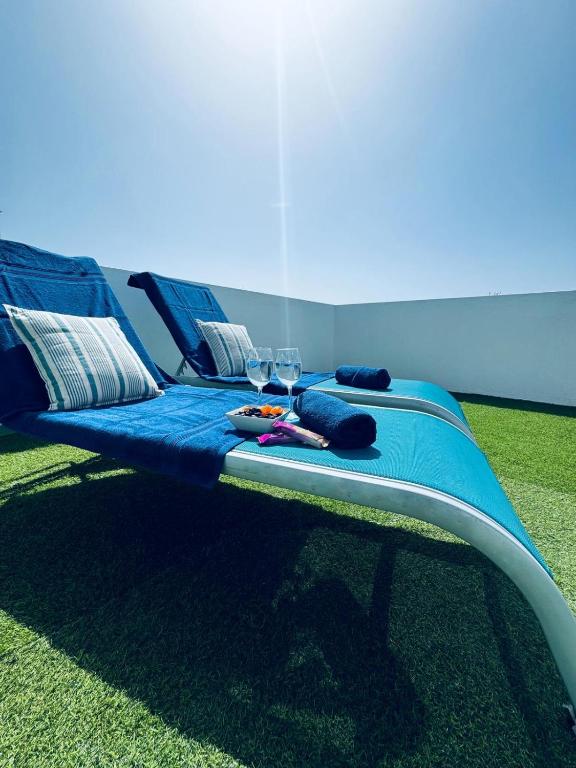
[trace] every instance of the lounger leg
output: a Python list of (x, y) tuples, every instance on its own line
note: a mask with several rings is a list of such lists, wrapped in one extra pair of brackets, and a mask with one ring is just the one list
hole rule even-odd
[[(566, 687), (573, 706), (576, 705), (576, 620), (564, 598), (551, 578), (546, 574), (550, 584), (543, 589), (544, 584), (536, 584), (531, 575), (527, 573), (527, 578), (522, 580), (525, 584), (520, 584), (517, 580), (513, 579), (531, 605), (537, 616)], [(576, 720), (573, 729), (576, 735)], [(530, 582), (527, 586), (526, 581)]]
[(179, 365), (175, 374), (175, 378), (179, 378), (178, 377), (183, 375), (185, 370), (187, 369), (187, 363), (185, 358), (183, 357)]

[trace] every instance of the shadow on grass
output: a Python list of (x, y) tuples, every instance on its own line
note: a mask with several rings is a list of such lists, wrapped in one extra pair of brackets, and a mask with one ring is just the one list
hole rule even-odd
[(0, 425), (0, 456), (15, 453), (19, 453), (28, 451), (32, 448), (44, 444), (37, 441), (31, 442), (30, 438), (5, 430)]
[[(317, 505), (224, 484), (210, 493), (144, 473), (117, 474), (118, 464), (102, 459), (91, 459), (73, 468), (76, 484), (45, 489), (23, 496), (24, 485), (4, 502), (0, 524), (0, 561), (8, 577), (0, 581), (0, 607), (24, 624), (44, 634), (78, 664), (134, 697), (187, 737), (212, 743), (242, 761), (270, 766), (373, 766), (417, 751), (426, 732), (427, 712), (402, 661), (389, 643), (390, 612), (396, 557), (402, 552), (494, 572), (470, 547), (433, 540), (396, 528), (384, 528), (331, 513)], [(523, 692), (517, 699), (536, 747), (543, 735), (536, 708), (525, 689), (521, 666), (512, 658), (495, 584), (488, 576), (487, 596), (503, 662), (512, 683)], [(71, 477), (69, 469), (46, 468), (51, 482)], [(452, 590), (448, 570), (444, 584), (422, 585), (422, 590)], [(538, 746), (542, 765), (555, 766), (553, 756)], [(540, 634), (535, 622), (523, 622), (529, 633)]]
[(37, 469), (19, 475), (18, 479), (9, 483), (4, 486), (0, 485), (0, 503), (10, 498), (33, 491), (40, 485), (48, 485), (56, 481), (66, 479), (74, 479), (80, 481), (86, 481), (91, 471), (99, 472), (101, 468), (101, 460), (99, 456), (79, 462), (60, 462)]

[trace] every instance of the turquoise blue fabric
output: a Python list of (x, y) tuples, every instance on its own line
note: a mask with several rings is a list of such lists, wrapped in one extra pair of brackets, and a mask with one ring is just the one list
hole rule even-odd
[(115, 317), (128, 340), (158, 385), (162, 388), (167, 384), (147, 352), (113, 293), (97, 263), (91, 258), (69, 258), (17, 242), (0, 240), (0, 422), (20, 411), (47, 409), (49, 404), (46, 388), (26, 347), (16, 333), (2, 305), (6, 304), (27, 309), (50, 311), (73, 315), (97, 317)]
[[(417, 399), (434, 403), (449, 411), (467, 425), (467, 420), (459, 403), (452, 395), (441, 387), (430, 382), (414, 380), (393, 378), (386, 391), (365, 389), (360, 391), (377, 396), (384, 406), (386, 397), (393, 396), (398, 398)], [(350, 387), (340, 384), (333, 378), (321, 383), (320, 390), (330, 392), (351, 391)]]
[[(248, 403), (256, 403), (256, 393), (220, 389), (198, 388), (181, 385), (167, 387), (163, 397), (123, 405), (64, 412), (60, 411), (21, 413), (4, 422), (11, 429), (56, 443), (60, 442), (115, 458), (134, 466), (172, 476), (187, 482), (209, 488), (216, 484), (226, 454), (244, 440), (245, 434), (237, 432), (225, 416), (226, 412)], [(286, 406), (286, 398), (271, 398), (273, 403)]]
[(434, 416), (411, 411), (365, 407), (377, 421), (377, 440), (370, 448), (360, 450), (318, 449), (297, 444), (262, 447), (252, 438), (235, 449), (242, 452), (256, 453), (328, 468), (344, 470), (419, 484), (445, 493), (469, 504), (487, 515), (506, 529), (549, 571), (544, 559), (530, 538), (501, 487), (482, 451), (456, 427)]

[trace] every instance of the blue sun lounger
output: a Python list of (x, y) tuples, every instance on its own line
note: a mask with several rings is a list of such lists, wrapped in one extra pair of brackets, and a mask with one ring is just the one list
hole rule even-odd
[[(188, 364), (194, 371), (199, 380), (193, 382), (195, 386), (207, 385), (212, 387), (249, 388), (249, 382), (246, 376), (226, 377), (218, 376), (208, 347), (197, 327), (195, 320), (228, 322), (228, 318), (209, 287), (146, 272), (132, 274), (128, 281), (128, 286), (143, 289), (170, 332), (183, 357), (175, 377), (181, 376)], [(459, 404), (453, 396), (441, 387), (429, 382), (394, 378), (386, 391), (357, 388), (340, 384), (334, 377), (333, 372), (315, 373), (305, 372), (294, 389), (295, 394), (309, 388), (322, 391), (355, 404), (412, 409), (433, 414), (450, 422), (471, 436), (470, 428)], [(264, 389), (267, 393), (280, 394), (286, 391), (280, 382), (276, 381)]]
[[(280, 446), (263, 449), (252, 439), (245, 439), (231, 428), (222, 414), (254, 393), (176, 385), (166, 382), (141, 343), (95, 261), (84, 258), (67, 258), (15, 243), (0, 240), (0, 420), (11, 429), (29, 435), (90, 450), (142, 468), (211, 487), (221, 471), (229, 475), (392, 512), (432, 523), (470, 543), (512, 579), (531, 605), (541, 625), (572, 702), (576, 703), (576, 621), (542, 556), (530, 538), (477, 445), (452, 424), (433, 415), (402, 409), (368, 407), (378, 424), (378, 439), (372, 447), (360, 451), (318, 450), (304, 446)], [(141, 402), (69, 412), (46, 412), (47, 396), (29, 353), (12, 328), (2, 304), (89, 316), (115, 316), (124, 332), (165, 395)]]

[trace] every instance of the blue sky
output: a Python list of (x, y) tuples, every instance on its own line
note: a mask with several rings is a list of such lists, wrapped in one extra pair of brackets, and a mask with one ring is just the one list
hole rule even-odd
[(155, 271), (193, 280), (273, 292), (336, 303), (576, 289), (576, 2), (570, 0), (265, 0), (5, 0), (0, 6), (0, 203), (2, 236), (72, 255), (91, 255), (104, 265)]

